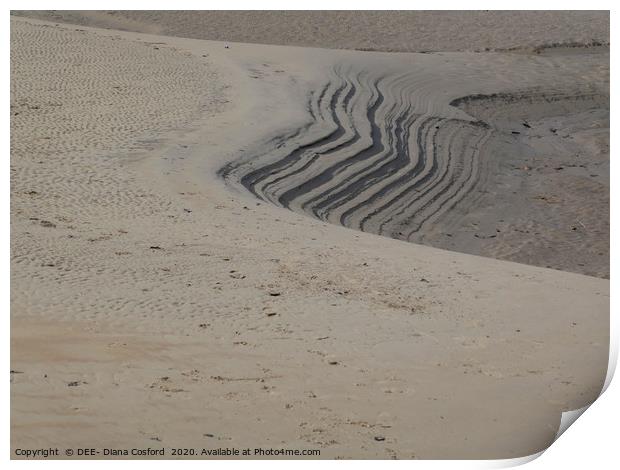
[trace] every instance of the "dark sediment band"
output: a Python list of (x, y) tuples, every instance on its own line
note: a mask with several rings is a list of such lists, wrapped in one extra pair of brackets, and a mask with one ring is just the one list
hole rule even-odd
[(331, 80), (319, 90), (310, 94), (307, 109), (311, 119), (308, 125), (278, 136), (267, 143), (267, 150), (249, 160), (233, 162), (220, 170), (219, 174), (227, 180), (239, 183), (257, 197), (280, 206), (348, 227), (397, 238), (407, 239), (466, 197), (476, 185), (480, 177), (480, 148), (492, 131), (487, 124), (431, 116), (416, 109), (410, 82), (406, 74), (373, 79), (366, 74), (340, 69), (334, 71)]

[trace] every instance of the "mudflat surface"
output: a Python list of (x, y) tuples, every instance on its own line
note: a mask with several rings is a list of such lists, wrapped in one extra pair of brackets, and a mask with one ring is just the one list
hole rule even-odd
[(66, 11), (55, 10), (51, 11), (16, 11), (15, 14), (47, 20), (112, 29), (209, 40), (327, 48), (401, 52), (444, 51), (475, 51), (517, 49), (534, 49), (541, 46), (581, 44), (609, 44), (609, 12), (601, 11)]
[(507, 54), (436, 53), (402, 59), (400, 66), (386, 58), (359, 58), (347, 67), (336, 64), (325, 83), (307, 94), (307, 120), (299, 127), (286, 129), (219, 171), (224, 178), (241, 185), (262, 200), (335, 224), (415, 243), (600, 277), (609, 277), (609, 52), (592, 53), (582, 50), (582, 54), (539, 56)]

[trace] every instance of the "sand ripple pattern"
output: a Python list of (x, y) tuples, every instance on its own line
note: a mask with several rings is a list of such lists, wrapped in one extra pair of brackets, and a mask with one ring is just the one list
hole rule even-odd
[(479, 182), (482, 169), (480, 150), (491, 134), (489, 127), (481, 122), (439, 117), (421, 111), (414, 98), (416, 82), (407, 73), (378, 77), (341, 68), (334, 70), (333, 75), (325, 86), (311, 93), (308, 104), (309, 124), (277, 137), (269, 142), (267, 150), (248, 160), (231, 163), (220, 170), (220, 175), (242, 185), (258, 198), (288, 209), (310, 215), (321, 220), (360, 230), (407, 240), (425, 226), (468, 196)]

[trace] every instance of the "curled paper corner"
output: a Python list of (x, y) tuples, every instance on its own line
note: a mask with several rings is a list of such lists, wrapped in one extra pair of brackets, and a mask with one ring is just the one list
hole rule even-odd
[(560, 425), (555, 437), (554, 441), (558, 439), (601, 395), (606, 391), (613, 377), (615, 369), (615, 360), (612, 368), (612, 361), (610, 360), (606, 377), (606, 379), (599, 395), (593, 402), (578, 409), (566, 411), (562, 413), (561, 418)]
[(614, 376), (618, 360), (618, 341), (613, 339), (614, 337), (612, 336), (610, 344), (608, 367), (605, 380), (601, 390), (597, 398), (591, 403), (581, 408), (564, 412), (562, 414), (559, 428), (556, 434), (554, 441), (558, 439), (597, 399), (607, 390)]
[(536, 459), (544, 453), (546, 449), (527, 456), (520, 457), (490, 461), (489, 460), (489, 464), (486, 468), (492, 469), (501, 468), (508, 468), (517, 467), (528, 463)]
[[(508, 468), (520, 466), (535, 460), (547, 451), (560, 436), (593, 404), (591, 403), (578, 409), (562, 412), (559, 428), (553, 441), (548, 447), (536, 453), (526, 456), (516, 458), (497, 460), (493, 461), (487, 468)], [(606, 382), (599, 396), (605, 391), (613, 373), (613, 370), (611, 374), (608, 373)]]
[(561, 418), (560, 425), (555, 437), (554, 441), (558, 439), (583, 413), (592, 405), (590, 404), (578, 409), (567, 411), (562, 413)]
[(487, 468), (509, 468), (521, 466), (535, 460), (539, 457), (569, 428), (587, 409), (591, 405), (587, 405), (583, 407), (575, 410), (566, 411), (562, 413), (559, 428), (553, 441), (548, 447), (536, 453), (527, 456), (515, 458), (498, 460), (492, 462)]

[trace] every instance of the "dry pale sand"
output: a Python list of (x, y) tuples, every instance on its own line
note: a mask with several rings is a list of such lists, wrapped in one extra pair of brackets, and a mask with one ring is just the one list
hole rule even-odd
[[(564, 149), (554, 136), (541, 135), (538, 147), (531, 147), (530, 130), (554, 126), (579, 137), (579, 143), (605, 171), (605, 91), (608, 87), (608, 56), (599, 51), (593, 54), (395, 54), (240, 44), (94, 29), (13, 17), (11, 24), (11, 341), (11, 448), (76, 447), (119, 448), (276, 448), (321, 450), (320, 458), (507, 458), (527, 455), (546, 448), (554, 438), (563, 411), (582, 407), (598, 397), (607, 369), (609, 330), (609, 282), (604, 279), (442, 250), (342, 227), (335, 219), (357, 204), (353, 198), (326, 210), (324, 220), (309, 216), (303, 202), (316, 196), (334, 201), (347, 172), (373, 172), (404, 137), (404, 122), (417, 138), (411, 155), (432, 155), (423, 168), (428, 177), (416, 187), (393, 184), (400, 191), (426, 190), (475, 209), (468, 186), (495, 192), (525, 177), (484, 170), (493, 148), (504, 150), (512, 162), (529, 149), (544, 148), (559, 159)], [(495, 106), (491, 100), (524, 92), (531, 98), (534, 85), (546, 96), (555, 89), (554, 116), (539, 112), (540, 103)], [(338, 166), (333, 177), (290, 198), (292, 211), (283, 209), (281, 195), (327, 170), (314, 156), (326, 152)], [(527, 110), (524, 141), (504, 139), (514, 129), (503, 126)], [(447, 224), (455, 212), (431, 204), (422, 207), (437, 224)], [(390, 184), (408, 171), (406, 161), (370, 184)], [(361, 181), (350, 193), (361, 200), (370, 188)], [(595, 184), (576, 169), (570, 184)], [(351, 226), (377, 209), (351, 213)], [(534, 213), (521, 201), (524, 220)], [(485, 100), (456, 100), (484, 93)], [(454, 184), (442, 186), (442, 170)], [(367, 140), (376, 134), (383, 149)], [(555, 170), (547, 177), (560, 187)]]

